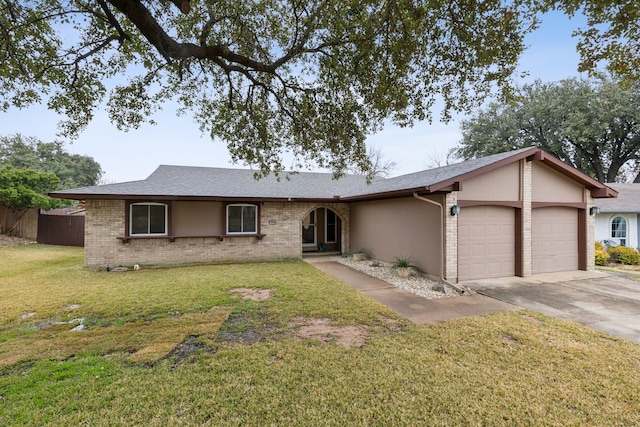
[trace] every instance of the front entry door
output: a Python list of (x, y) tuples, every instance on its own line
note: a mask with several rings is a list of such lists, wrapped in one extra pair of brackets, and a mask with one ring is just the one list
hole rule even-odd
[(311, 211), (304, 219), (302, 225), (302, 243), (303, 251), (308, 250), (317, 250), (316, 221), (317, 216), (315, 211)]

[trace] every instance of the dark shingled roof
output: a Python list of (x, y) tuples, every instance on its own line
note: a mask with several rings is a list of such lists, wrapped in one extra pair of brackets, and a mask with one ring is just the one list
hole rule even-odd
[(618, 198), (603, 199), (599, 199), (596, 203), (603, 213), (640, 213), (640, 183), (608, 183), (607, 185), (618, 192)]
[(256, 181), (253, 170), (198, 167), (161, 165), (145, 180), (65, 190), (54, 193), (58, 198), (66, 195), (94, 197), (103, 195), (114, 196), (161, 196), (235, 198), (300, 199), (310, 198), (317, 199), (330, 199), (367, 184), (364, 176), (347, 175), (335, 181), (330, 173), (315, 173), (281, 174), (280, 180), (271, 175)]
[(535, 147), (529, 147), (392, 178), (375, 180), (369, 185), (363, 176), (347, 175), (335, 180), (330, 173), (312, 173), (282, 174), (280, 180), (272, 175), (256, 181), (252, 170), (161, 165), (145, 180), (65, 190), (49, 194), (55, 197), (71, 199), (154, 199), (197, 199), (202, 198), (226, 200), (240, 199), (301, 200), (360, 200), (410, 195), (414, 192), (431, 193), (451, 190), (457, 181), (461, 182), (489, 169), (499, 167), (526, 157), (535, 156), (593, 189), (605, 190), (598, 197), (615, 197), (608, 188), (582, 173), (566, 165)]

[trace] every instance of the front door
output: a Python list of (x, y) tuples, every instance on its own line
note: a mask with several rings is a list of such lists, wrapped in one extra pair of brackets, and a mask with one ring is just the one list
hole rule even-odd
[(316, 221), (317, 216), (315, 211), (311, 211), (304, 219), (302, 225), (302, 243), (303, 251), (317, 250)]

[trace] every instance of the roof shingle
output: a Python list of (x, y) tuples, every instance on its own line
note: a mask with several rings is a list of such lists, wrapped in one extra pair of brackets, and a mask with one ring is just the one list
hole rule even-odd
[(280, 179), (272, 175), (256, 180), (252, 170), (161, 165), (145, 180), (72, 189), (51, 193), (54, 197), (64, 198), (91, 199), (107, 198), (111, 199), (158, 198), (168, 199), (175, 198), (253, 199), (316, 200), (351, 200), (408, 195), (417, 191), (435, 192), (440, 191), (455, 180), (467, 179), (488, 168), (497, 167), (529, 156), (540, 155), (543, 161), (550, 161), (563, 171), (591, 188), (601, 188), (608, 190), (605, 186), (555, 159), (546, 158), (539, 148), (530, 147), (387, 179), (380, 178), (368, 185), (364, 176), (346, 175), (337, 180), (329, 173), (317, 173), (305, 172), (281, 175)]
[(618, 192), (618, 198), (598, 199), (596, 203), (595, 203), (600, 209), (602, 213), (640, 213), (640, 183), (608, 183), (607, 185)]

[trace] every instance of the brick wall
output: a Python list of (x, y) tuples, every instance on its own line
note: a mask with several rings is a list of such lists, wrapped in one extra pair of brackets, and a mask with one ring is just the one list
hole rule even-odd
[(529, 277), (533, 275), (532, 228), (532, 213), (531, 209), (532, 203), (532, 163), (524, 159), (520, 161), (521, 163), (521, 198), (523, 206), (522, 211), (522, 272), (522, 277)]
[(251, 260), (289, 258), (298, 258), (302, 257), (301, 242), (301, 220), (312, 210), (318, 207), (327, 207), (336, 212), (342, 221), (342, 250), (347, 252), (349, 241), (348, 236), (349, 224), (348, 205), (343, 203), (321, 204), (299, 203), (276, 203), (268, 202), (261, 205), (261, 233), (266, 235), (261, 239), (251, 236), (224, 237), (222, 240), (216, 237), (178, 237), (172, 242), (167, 238), (133, 239), (124, 244), (118, 237), (124, 236), (125, 228), (125, 202), (121, 200), (88, 200), (86, 212), (85, 245), (85, 266), (105, 268), (109, 266), (141, 264), (164, 264), (202, 262), (222, 260)]
[(586, 230), (586, 237), (587, 251), (586, 255), (587, 259), (587, 263), (586, 267), (588, 271), (595, 271), (595, 219), (596, 215), (590, 215), (590, 209), (595, 205), (595, 201), (591, 195), (591, 192), (585, 188), (584, 195), (585, 201), (587, 206), (586, 211), (586, 217), (587, 221)]
[(458, 192), (453, 192), (445, 195), (445, 206), (443, 214), (445, 231), (444, 235), (445, 257), (444, 275), (445, 279), (452, 281), (453, 283), (457, 282), (458, 272), (458, 216), (450, 215), (451, 207), (457, 204), (458, 197)]

